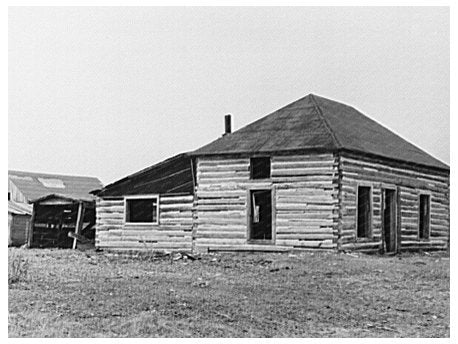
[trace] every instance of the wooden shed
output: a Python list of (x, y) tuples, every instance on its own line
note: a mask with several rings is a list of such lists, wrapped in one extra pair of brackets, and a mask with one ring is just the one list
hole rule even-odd
[(77, 242), (75, 239), (69, 236), (69, 232), (75, 233), (84, 237), (89, 240), (94, 240), (95, 236), (95, 197), (89, 194), (85, 196), (76, 197), (67, 195), (51, 194), (32, 201), (33, 205), (33, 212), (30, 235), (28, 239), (29, 247), (34, 247), (45, 248), (49, 247), (66, 248), (76, 248)]
[[(97, 178), (91, 177), (50, 174), (8, 170), (8, 199), (12, 202), (32, 209), (32, 217), (29, 222), (23, 221), (12, 229), (18, 233), (13, 233), (10, 237), (20, 237), (31, 247), (74, 247), (73, 240), (67, 236), (69, 231), (75, 231), (77, 227), (78, 208), (82, 205), (81, 212), (85, 217), (81, 223), (87, 225), (80, 230), (90, 237), (94, 235), (95, 228), (91, 229), (87, 227), (90, 223), (95, 224), (95, 197), (89, 192), (102, 188), (102, 184)], [(22, 235), (26, 230), (22, 225), (27, 226), (27, 236)]]
[[(449, 241), (449, 166), (438, 160), (350, 106), (310, 94), (232, 133), (229, 128), (222, 137), (196, 151), (173, 158), (179, 160), (183, 168), (174, 168), (173, 164), (162, 163), (133, 176), (117, 183), (123, 184), (123, 191), (109, 196), (112, 186), (107, 186), (105, 194), (99, 194), (97, 235), (99, 247), (137, 249), (150, 243), (157, 248), (187, 247), (204, 252), (215, 250), (259, 250), (276, 251), (302, 249), (327, 249), (395, 252), (408, 249), (446, 249)], [(133, 224), (129, 220), (129, 210), (134, 204), (126, 197), (129, 192), (143, 197), (151, 192), (156, 224)], [(170, 198), (158, 196), (164, 190), (153, 187), (162, 178), (170, 182), (167, 187), (174, 191), (183, 182), (188, 186), (185, 193)], [(175, 228), (183, 228), (182, 238), (176, 236)], [(226, 118), (226, 125), (230, 125), (230, 118)]]

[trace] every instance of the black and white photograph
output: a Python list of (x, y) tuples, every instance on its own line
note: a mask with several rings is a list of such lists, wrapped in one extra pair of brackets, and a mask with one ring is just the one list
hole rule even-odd
[(259, 343), (265, 338), (421, 338), (450, 340), (450, 233), (451, 23), (449, 6), (412, 6), (390, 7), (364, 6), (126, 6), (7, 6), (7, 64), (8, 210), (8, 327), (7, 338), (214, 338), (257, 338)]

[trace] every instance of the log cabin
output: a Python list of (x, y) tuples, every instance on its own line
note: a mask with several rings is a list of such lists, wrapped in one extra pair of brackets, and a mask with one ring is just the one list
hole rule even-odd
[(394, 253), (403, 250), (447, 249), (449, 242), (449, 166), (438, 160), (350, 106), (319, 96), (310, 94), (234, 132), (230, 130), (231, 118), (226, 116), (226, 131), (222, 137), (192, 152), (183, 154), (149, 168), (106, 187), (98, 194), (97, 209), (97, 244), (99, 248), (116, 249), (186, 249), (204, 252), (224, 250), (231, 251), (284, 251), (309, 249), (378, 251)]

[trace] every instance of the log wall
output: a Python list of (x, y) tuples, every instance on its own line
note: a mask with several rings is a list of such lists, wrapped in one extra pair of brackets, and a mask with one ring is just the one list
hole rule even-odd
[[(411, 167), (392, 166), (380, 161), (343, 154), (311, 154), (291, 156), (273, 156), (271, 162), (271, 178), (263, 180), (250, 180), (250, 158), (208, 157), (198, 158), (196, 162), (196, 195), (159, 195), (159, 225), (126, 224), (124, 220), (124, 198), (97, 198), (96, 244), (98, 248), (114, 250), (196, 250), (202, 252), (214, 250), (256, 250), (275, 251), (305, 249), (379, 250), (382, 246), (382, 188), (394, 188), (399, 191), (401, 237), (400, 250), (446, 248), (449, 241), (449, 177), (447, 173), (435, 173)], [(273, 244), (259, 244), (248, 241), (248, 201), (249, 191), (254, 189), (271, 189), (273, 200), (273, 219), (274, 237)], [(358, 185), (372, 187), (372, 239), (356, 238), (357, 199), (356, 195)], [(419, 215), (419, 194), (429, 194), (431, 198), (430, 239), (418, 239)]]
[(126, 224), (124, 220), (124, 198), (98, 198), (96, 202), (96, 247), (100, 249), (113, 250), (156, 251), (173, 250), (190, 251), (192, 247), (193, 209), (193, 195), (160, 195), (159, 200), (159, 224)]
[[(338, 248), (347, 249), (379, 250), (382, 246), (382, 188), (395, 188), (399, 191), (400, 205), (401, 246), (399, 250), (414, 249), (423, 249), (446, 248), (449, 240), (449, 176), (443, 173), (424, 171), (414, 168), (393, 167), (379, 161), (358, 158), (342, 155), (340, 159), (341, 189), (341, 217), (342, 227)], [(357, 239), (356, 218), (357, 205), (356, 194), (358, 185), (372, 187), (372, 228), (373, 236), (371, 240), (365, 238)], [(431, 214), (430, 239), (419, 239), (419, 194), (429, 194), (431, 199), (430, 215)]]
[[(315, 248), (329, 249), (337, 247), (338, 223), (338, 186), (337, 179), (338, 167), (336, 159), (331, 153), (299, 156), (273, 156), (271, 164), (271, 178), (267, 180), (250, 180), (250, 158), (205, 157), (197, 159), (196, 228), (195, 246), (198, 251), (214, 250), (271, 250)], [(247, 198), (251, 189), (272, 189), (273, 206), (274, 245), (252, 244), (248, 242), (248, 205)]]

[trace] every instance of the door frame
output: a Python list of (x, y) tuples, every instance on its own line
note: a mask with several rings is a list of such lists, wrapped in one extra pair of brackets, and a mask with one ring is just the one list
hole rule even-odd
[[(275, 245), (276, 241), (276, 212), (275, 201), (276, 195), (274, 186), (258, 185), (260, 186), (250, 186), (247, 190), (247, 200), (246, 204), (247, 208), (247, 243), (252, 244), (256, 244)], [(252, 207), (251, 192), (254, 191), (271, 191), (271, 225), (272, 239), (270, 240), (255, 239), (251, 239), (251, 219)]]
[[(382, 226), (381, 235), (382, 242), (381, 243), (381, 247), (383, 248), (383, 252), (388, 253), (399, 253), (401, 246), (401, 215), (400, 192), (400, 188), (395, 186), (389, 185), (382, 185), (381, 190), (381, 222)], [(392, 229), (394, 244), (394, 251), (388, 251), (386, 246), (385, 237), (385, 215), (384, 217), (386, 192), (387, 190), (394, 192), (393, 197), (393, 203), (395, 207), (393, 214), (393, 219), (394, 225)]]
[[(397, 228), (398, 218), (397, 214), (398, 210), (397, 193), (396, 187), (385, 186), (381, 188), (381, 221), (382, 227), (381, 236), (382, 242), (383, 252), (390, 253), (396, 253), (398, 248), (398, 232)], [(393, 240), (394, 250), (389, 252), (386, 243), (386, 238), (385, 214), (386, 192), (388, 191), (393, 192), (393, 197), (392, 201), (395, 208), (392, 212), (392, 217), (393, 226), (389, 228), (393, 236), (390, 240)]]

